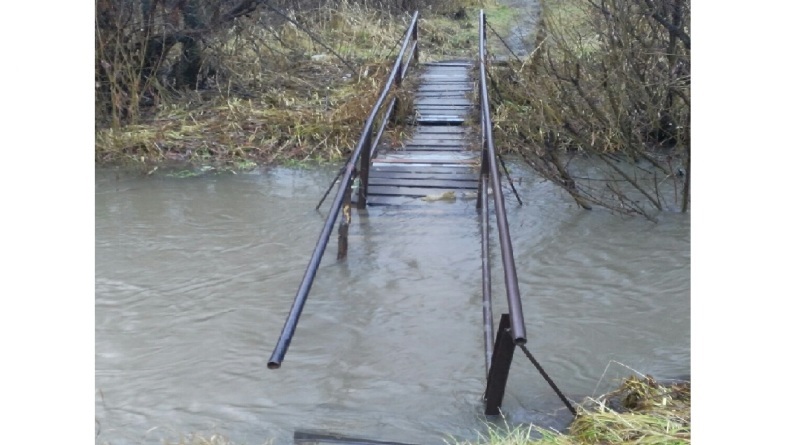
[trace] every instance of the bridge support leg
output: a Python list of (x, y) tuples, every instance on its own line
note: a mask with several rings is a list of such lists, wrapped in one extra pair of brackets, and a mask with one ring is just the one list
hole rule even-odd
[(500, 414), (500, 408), (504, 394), (515, 347), (512, 337), (509, 332), (510, 328), (509, 314), (502, 314), (496, 336), (491, 362), (491, 366), (487, 380), (487, 387), (484, 398), (486, 403), (485, 415), (496, 415)]
[(346, 257), (348, 248), (348, 243), (349, 227), (351, 220), (352, 190), (352, 176), (341, 179), (348, 181), (348, 185), (342, 206), (342, 215), (338, 232), (338, 243), (337, 260), (340, 260)]

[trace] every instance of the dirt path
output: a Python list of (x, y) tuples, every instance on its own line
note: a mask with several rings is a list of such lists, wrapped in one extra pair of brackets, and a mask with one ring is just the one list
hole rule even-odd
[[(503, 39), (516, 56), (521, 57), (528, 55), (534, 49), (535, 35), (535, 31), (539, 18), (541, 9), (539, 0), (497, 0), (498, 4), (517, 10), (515, 16), (511, 21), (511, 27), (507, 35), (502, 35)], [(489, 17), (489, 22), (491, 25), (491, 17)]]

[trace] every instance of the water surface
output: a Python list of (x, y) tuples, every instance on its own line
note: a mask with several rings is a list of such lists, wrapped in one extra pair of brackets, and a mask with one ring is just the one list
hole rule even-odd
[[(479, 220), (471, 200), (432, 204), (412, 213), (373, 207), (353, 218), (348, 259), (336, 262), (334, 238), (325, 256), (293, 341), (281, 370), (265, 368), (326, 216), (313, 210), (336, 171), (335, 167), (306, 170), (275, 169), (257, 173), (196, 178), (142, 177), (98, 169), (96, 176), (96, 418), (100, 426), (99, 444), (160, 443), (193, 433), (219, 433), (240, 444), (291, 444), (294, 430), (319, 430), (359, 437), (439, 445), (444, 438), (473, 439), (486, 428), (482, 399), (484, 381)], [(632, 373), (626, 366), (663, 379), (690, 374), (689, 215), (661, 214), (657, 225), (640, 218), (624, 218), (602, 211), (582, 212), (559, 190), (519, 166), (511, 164), (525, 205), (520, 207), (506, 195), (529, 340), (528, 347), (567, 396), (576, 400), (611, 389), (616, 379)], [(516, 351), (503, 408), (511, 422), (534, 421), (542, 425), (563, 426), (569, 417), (561, 402), (520, 351)], [(497, 244), (492, 252), (496, 319), (506, 306)]]

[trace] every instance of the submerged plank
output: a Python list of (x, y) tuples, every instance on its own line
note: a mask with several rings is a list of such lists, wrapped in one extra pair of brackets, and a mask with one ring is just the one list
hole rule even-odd
[[(369, 187), (378, 186), (393, 186), (397, 187), (426, 188), (464, 189), (477, 189), (478, 181), (476, 177), (469, 180), (454, 180), (411, 178), (404, 178), (396, 179), (380, 177), (370, 177), (369, 182)], [(369, 194), (373, 192), (368, 188)]]
[(294, 431), (294, 443), (298, 445), (329, 445), (333, 444), (338, 445), (412, 445), (407, 443), (380, 441), (349, 437), (336, 434), (326, 433)]
[(447, 173), (428, 172), (420, 171), (371, 171), (370, 176), (370, 184), (373, 180), (412, 179), (429, 179), (442, 180), (465, 181), (477, 181), (479, 177), (478, 172), (462, 173), (453, 173), (451, 169), (446, 169)]
[(478, 169), (473, 169), (467, 165), (459, 165), (452, 167), (447, 166), (427, 165), (429, 166), (419, 165), (385, 164), (387, 165), (374, 165), (370, 170), (370, 174), (394, 173), (417, 174), (429, 175), (430, 174), (450, 174), (457, 175), (474, 173), (478, 175)]
[[(463, 187), (458, 189), (445, 187), (412, 187), (390, 186), (375, 186), (369, 188), (368, 192), (370, 196), (397, 196), (420, 197), (429, 197), (433, 200), (433, 198), (439, 197), (439, 200), (456, 199), (459, 197), (458, 190), (464, 196), (464, 190), (473, 191), (478, 188), (465, 188)], [(452, 198), (448, 197), (443, 197), (447, 192), (452, 192)]]

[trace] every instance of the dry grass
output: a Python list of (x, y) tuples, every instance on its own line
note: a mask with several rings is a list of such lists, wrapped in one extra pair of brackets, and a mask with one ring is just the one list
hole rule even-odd
[[(371, 2), (340, 1), (328, 3), (319, 8), (282, 11), (287, 17), (280, 17), (273, 11), (265, 11), (237, 19), (234, 25), (205, 37), (204, 81), (199, 89), (177, 91), (168, 86), (165, 69), (143, 85), (135, 74), (140, 67), (112, 42), (105, 42), (98, 54), (101, 59), (106, 53), (121, 55), (113, 67), (109, 94), (98, 98), (95, 159), (97, 164), (131, 164), (148, 165), (165, 163), (235, 165), (246, 161), (248, 165), (304, 161), (336, 161), (348, 155), (359, 138), (364, 122), (384, 84), (410, 17)], [(463, 5), (475, 7), (478, 1), (433, 1), (420, 22), (422, 61), (438, 57), (442, 54), (474, 53), (476, 45), (466, 35), (477, 35), (472, 15), (464, 19), (454, 18)], [(164, 64), (168, 66), (180, 57), (179, 44), (166, 56)], [(387, 132), (389, 137), (402, 138), (402, 127)], [(398, 94), (407, 99), (411, 90), (406, 86)]]
[(522, 425), (514, 427), (492, 427), (486, 435), (476, 442), (465, 442), (458, 445), (544, 445), (643, 444), (688, 445), (691, 441), (691, 394), (689, 381), (666, 385), (658, 384), (650, 377), (629, 377), (616, 390), (597, 399), (587, 399), (578, 409), (578, 415), (564, 434), (531, 425)]

